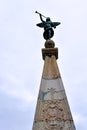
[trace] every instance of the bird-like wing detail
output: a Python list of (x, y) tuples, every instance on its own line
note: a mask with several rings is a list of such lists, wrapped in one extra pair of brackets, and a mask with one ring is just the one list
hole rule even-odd
[(62, 23), (59, 22), (52, 22), (52, 27), (54, 27), (54, 28), (60, 24)]
[(44, 23), (40, 23), (36, 24), (37, 26), (43, 28), (44, 27)]

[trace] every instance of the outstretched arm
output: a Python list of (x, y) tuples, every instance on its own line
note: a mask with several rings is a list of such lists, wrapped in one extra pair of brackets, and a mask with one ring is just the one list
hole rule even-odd
[(42, 15), (40, 14), (39, 13), (41, 21), (44, 22), (43, 18), (42, 20)]
[(45, 19), (46, 17), (40, 13), (36, 11), (35, 12), (35, 13), (39, 14), (40, 18), (41, 21), (44, 22), (45, 22), (42, 17), (42, 15)]

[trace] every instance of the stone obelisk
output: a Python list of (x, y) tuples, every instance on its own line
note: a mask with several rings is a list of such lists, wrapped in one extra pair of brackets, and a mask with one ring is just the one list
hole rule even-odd
[(33, 127), (32, 130), (76, 130), (74, 124), (73, 120), (69, 106), (65, 92), (64, 86), (63, 85), (62, 80), (57, 63), (58, 55), (58, 48), (55, 48), (55, 44), (54, 41), (50, 40), (53, 36), (54, 34), (54, 30), (52, 29), (57, 27), (60, 23), (61, 22), (52, 22), (50, 18), (45, 16), (46, 20), (45, 22), (42, 18), (42, 15), (44, 18), (44, 16), (36, 11), (40, 16), (40, 18), (42, 22), (36, 25), (39, 26), (37, 27), (44, 28), (44, 31), (43, 36), (46, 41), (45, 44), (45, 48), (42, 49), (42, 55), (44, 62), (44, 66), (42, 76), (39, 93), (37, 102), (36, 111), (34, 119)]
[(54, 48), (55, 44), (52, 40), (47, 40), (45, 43), (45, 47), (46, 48), (42, 49), (42, 55), (44, 62), (44, 66), (41, 81), (39, 93), (37, 103), (35, 116), (33, 125), (33, 129), (31, 130), (76, 130), (74, 124), (73, 120), (69, 106), (66, 95), (62, 80), (59, 70), (56, 60), (58, 59), (58, 48)]

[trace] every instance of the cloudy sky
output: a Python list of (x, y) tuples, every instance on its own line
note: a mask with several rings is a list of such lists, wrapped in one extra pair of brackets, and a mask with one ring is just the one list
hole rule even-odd
[(57, 47), (59, 48), (59, 56), (58, 63), (62, 77), (68, 99), (69, 103), (71, 109), (75, 124), (77, 130), (87, 130), (87, 124), (86, 126), (87, 118), (87, 35), (87, 1), (85, 0), (42, 0), (44, 1), (38, 0), (0, 0), (0, 130), (32, 130), (32, 127), (35, 110), (36, 103), (40, 84), (43, 66), (43, 62), (42, 57), (41, 50), (44, 46), (45, 41), (42, 36), (43, 30), (36, 27), (36, 23), (40, 22), (39, 16), (35, 12), (36, 10), (42, 13), (47, 16), (50, 16), (52, 21), (56, 21), (61, 22), (60, 26), (56, 28), (55, 32), (55, 36), (53, 38)]

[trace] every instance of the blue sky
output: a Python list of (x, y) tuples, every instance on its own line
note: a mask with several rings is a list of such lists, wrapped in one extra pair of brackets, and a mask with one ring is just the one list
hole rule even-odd
[(52, 21), (56, 21), (61, 22), (60, 26), (56, 28), (55, 32), (55, 36), (53, 38), (57, 47), (59, 48), (59, 56), (58, 63), (62, 77), (68, 99), (69, 103), (77, 130), (87, 130), (87, 124), (86, 126), (87, 116), (87, 75), (87, 35), (86, 37), (87, 31), (87, 0), (65, 0), (67, 1), (61, 0), (46, 0), (42, 1), (38, 0), (34, 1), (24, 0), (11, 0), (5, 1), (7, 0), (1, 0), (0, 3), (0, 130), (31, 130), (32, 128), (33, 121), (38, 93), (40, 84), (43, 66), (43, 62), (42, 57), (41, 50), (44, 46), (44, 40), (42, 35), (43, 31), (37, 27), (36, 28), (36, 23), (40, 22), (39, 16), (35, 12), (36, 10), (42, 13), (47, 16), (50, 16)]

